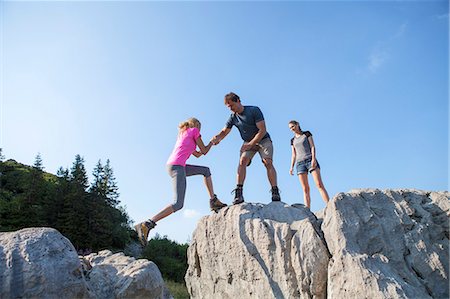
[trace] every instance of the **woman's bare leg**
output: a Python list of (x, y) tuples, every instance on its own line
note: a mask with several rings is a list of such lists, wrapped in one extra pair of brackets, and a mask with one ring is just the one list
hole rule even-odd
[(304, 200), (306, 207), (310, 209), (310, 189), (308, 181), (308, 175), (307, 173), (303, 173), (298, 175), (301, 185), (303, 190)]
[(318, 189), (324, 201), (327, 203), (329, 202), (329, 196), (325, 188), (321, 177), (320, 171), (319, 167), (312, 172), (312, 174), (313, 178)]

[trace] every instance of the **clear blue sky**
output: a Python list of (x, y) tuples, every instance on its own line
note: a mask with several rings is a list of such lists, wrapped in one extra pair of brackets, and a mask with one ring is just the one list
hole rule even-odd
[[(290, 119), (297, 119), (304, 130), (310, 130), (314, 137), (324, 182), (331, 196), (355, 188), (413, 188), (429, 190), (448, 190), (449, 102), (449, 1), (302, 2), (21, 2), (1, 1), (1, 102), (0, 145), (6, 157), (31, 165), (37, 153), (41, 153), (46, 171), (55, 173), (60, 166), (70, 167), (76, 154), (83, 155), (89, 174), (99, 159), (110, 159), (120, 188), (120, 199), (134, 221), (143, 221), (172, 201), (172, 188), (165, 164), (175, 142), (179, 122), (193, 115), (202, 121), (202, 137), (207, 141), (223, 127), (230, 113), (223, 103), (223, 95), (232, 90), (241, 96), (243, 104), (260, 106), (275, 147), (274, 160), (283, 202), (291, 204), (303, 201), (299, 180), (289, 175), (291, 133), (287, 124)], [(200, 217), (209, 214), (208, 197), (200, 177), (189, 178), (184, 209), (159, 223), (155, 232), (181, 242), (188, 241)], [(241, 139), (235, 127), (228, 137), (205, 157), (198, 159), (192, 157), (189, 162), (211, 167), (217, 196), (227, 203), (231, 203)], [(269, 186), (263, 165), (256, 159), (248, 170), (244, 193), (246, 201), (268, 203), (270, 199)], [(312, 211), (325, 208), (316, 188), (312, 185)]]

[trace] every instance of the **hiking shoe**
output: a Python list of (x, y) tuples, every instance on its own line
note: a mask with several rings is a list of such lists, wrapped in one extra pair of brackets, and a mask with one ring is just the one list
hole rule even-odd
[(147, 240), (149, 232), (152, 229), (156, 226), (156, 223), (153, 221), (149, 219), (148, 221), (142, 222), (134, 226), (135, 229), (138, 235), (138, 237), (142, 245), (145, 246), (147, 245)]
[(243, 188), (242, 187), (238, 187), (231, 192), (234, 193), (235, 196), (233, 201), (233, 205), (239, 204), (244, 202), (243, 192)]
[(272, 201), (281, 201), (281, 197), (280, 196), (278, 187), (272, 187), (271, 191), (272, 195)]
[(227, 205), (221, 202), (217, 197), (218, 196), (214, 194), (214, 196), (211, 200), (210, 198), (210, 207), (211, 211), (213, 211), (217, 213), (220, 209), (227, 206)]

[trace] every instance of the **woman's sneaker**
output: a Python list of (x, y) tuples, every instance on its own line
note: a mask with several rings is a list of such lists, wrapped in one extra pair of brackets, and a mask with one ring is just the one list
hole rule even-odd
[(211, 200), (210, 198), (210, 207), (211, 211), (213, 211), (217, 213), (220, 209), (227, 206), (227, 205), (221, 202), (217, 197), (218, 196), (214, 194), (214, 196)]
[(135, 229), (138, 235), (138, 237), (142, 245), (145, 246), (147, 245), (147, 240), (149, 232), (152, 229), (156, 226), (156, 223), (153, 221), (149, 219), (148, 221), (142, 222), (134, 226)]

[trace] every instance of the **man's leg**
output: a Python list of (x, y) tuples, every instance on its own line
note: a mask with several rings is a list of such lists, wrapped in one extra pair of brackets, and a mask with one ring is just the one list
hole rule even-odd
[(243, 186), (246, 176), (246, 169), (253, 156), (254, 156), (256, 152), (254, 151), (244, 151), (246, 152), (241, 152), (237, 173), (237, 184), (236, 189), (233, 190), (235, 196), (234, 197), (233, 204), (238, 204), (244, 202), (243, 191)]
[(245, 151), (244, 153), (242, 153), (240, 158), (237, 173), (237, 184), (239, 185), (243, 185), (246, 177), (246, 170), (247, 166), (251, 159), (248, 154), (247, 156)]
[(277, 186), (277, 174), (272, 162), (272, 159), (270, 159), (266, 158), (268, 159), (263, 159), (263, 164), (265, 165), (267, 172), (268, 179), (272, 187)]
[(271, 185), (272, 201), (281, 201), (281, 196), (280, 198), (279, 190), (277, 184), (277, 174), (271, 159), (263, 159), (263, 162), (266, 167), (267, 173), (268, 178)]
[(267, 139), (261, 141), (259, 145), (260, 149), (259, 148), (259, 153), (266, 168), (267, 172), (268, 179), (272, 188), (271, 187), (272, 197), (272, 201), (280, 201), (281, 199), (277, 185), (277, 174), (275, 169), (273, 165), (273, 146), (272, 142), (269, 138), (265, 138)]

